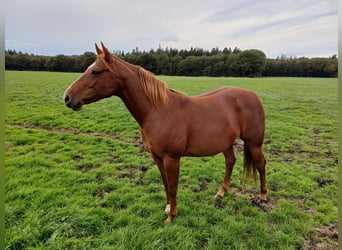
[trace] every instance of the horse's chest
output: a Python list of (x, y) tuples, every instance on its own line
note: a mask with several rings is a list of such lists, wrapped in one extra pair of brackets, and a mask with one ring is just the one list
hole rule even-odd
[(186, 147), (186, 137), (184, 132), (182, 133), (180, 128), (177, 129), (167, 128), (166, 125), (164, 129), (156, 129), (152, 131), (143, 129), (141, 129), (141, 134), (144, 146), (148, 152), (160, 156), (167, 154), (182, 154)]
[(144, 146), (147, 151), (151, 153), (152, 152), (151, 148), (151, 144), (150, 141), (147, 136), (143, 129), (141, 129), (141, 135), (143, 143)]

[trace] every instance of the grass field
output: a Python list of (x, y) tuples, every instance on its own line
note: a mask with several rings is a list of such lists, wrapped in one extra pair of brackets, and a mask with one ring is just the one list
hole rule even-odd
[(30, 72), (6, 72), (5, 129), (5, 183), (6, 249), (331, 249), (337, 249), (337, 175), (337, 79), (289, 78), (221, 78), (160, 77), (172, 88), (194, 95), (225, 85), (232, 85), (252, 89), (262, 98), (266, 112), (265, 156), (267, 160), (267, 175), (270, 202), (262, 209), (253, 204), (252, 197), (258, 193), (259, 187), (243, 180), (241, 147), (237, 147), (237, 162), (233, 172), (231, 189), (219, 204), (215, 202), (214, 196), (223, 179), (225, 169), (223, 156), (199, 158), (182, 158), (178, 197), (178, 215), (171, 225), (164, 225), (165, 195), (159, 172), (148, 153), (143, 150), (138, 126), (119, 99), (114, 97), (89, 105), (79, 112), (74, 112), (64, 106), (62, 96), (66, 87), (80, 75), (71, 73)]

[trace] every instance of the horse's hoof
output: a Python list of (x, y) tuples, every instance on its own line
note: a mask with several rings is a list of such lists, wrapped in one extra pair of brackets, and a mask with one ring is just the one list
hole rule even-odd
[(264, 197), (259, 196), (252, 198), (252, 202), (259, 207), (262, 208), (264, 207), (265, 206), (263, 205), (268, 203), (268, 201), (267, 197)]
[(223, 199), (223, 195), (221, 195), (217, 193), (215, 196), (215, 200), (217, 200), (221, 201)]
[(170, 204), (167, 204), (164, 211), (167, 215), (168, 214), (170, 213)]
[(165, 224), (171, 224), (174, 217), (175, 216), (168, 215), (167, 219), (165, 220)]

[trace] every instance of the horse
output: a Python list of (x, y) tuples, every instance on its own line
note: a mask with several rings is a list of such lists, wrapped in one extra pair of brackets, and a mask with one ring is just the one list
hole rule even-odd
[(238, 137), (244, 141), (244, 172), (246, 176), (252, 178), (256, 181), (256, 171), (258, 171), (260, 180), (260, 193), (257, 198), (262, 202), (267, 202), (266, 163), (262, 147), (264, 138), (265, 122), (265, 112), (260, 98), (252, 91), (236, 87), (224, 87), (196, 96), (189, 96), (181, 92), (169, 89), (166, 83), (158, 79), (150, 72), (139, 66), (131, 64), (116, 56), (112, 55), (101, 41), (102, 50), (95, 44), (97, 58), (78, 79), (73, 82), (64, 92), (64, 101), (67, 107), (75, 111), (81, 110), (83, 105), (92, 103), (104, 98), (115, 96), (119, 97), (140, 126), (141, 136), (146, 150), (150, 153), (160, 172), (166, 194), (166, 203), (167, 223), (171, 223), (177, 214), (176, 199), (179, 178), (180, 158), (184, 156), (191, 156), (195, 157), (208, 156), (224, 153), (226, 169), (223, 182), (216, 194), (216, 199), (221, 199), (230, 187), (230, 181), (235, 159), (233, 144)]

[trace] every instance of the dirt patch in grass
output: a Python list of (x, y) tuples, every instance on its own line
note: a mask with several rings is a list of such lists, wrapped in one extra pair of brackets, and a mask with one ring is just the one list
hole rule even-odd
[(211, 181), (210, 179), (205, 179), (207, 178), (200, 180), (200, 184), (196, 187), (195, 187), (191, 190), (196, 193), (199, 192), (204, 191), (208, 189), (208, 186)]
[(337, 241), (338, 239), (338, 223), (336, 222), (328, 226), (321, 228), (315, 228), (315, 231), (319, 232), (322, 236), (327, 237), (329, 238)]
[(325, 187), (323, 186), (331, 184), (335, 184), (337, 183), (333, 180), (319, 177), (316, 177), (314, 180), (316, 181), (319, 187)]
[(246, 196), (246, 195), (250, 198), (251, 204), (256, 206), (262, 210), (264, 211), (268, 211), (275, 208), (276, 206), (276, 200), (268, 195), (267, 200), (263, 200), (259, 198), (258, 194), (257, 194), (254, 192), (247, 190), (239, 190), (235, 188), (234, 187), (233, 195), (233, 199), (236, 199), (238, 195), (239, 196)]
[(93, 132), (85, 132), (80, 130), (69, 128), (58, 128), (46, 125), (35, 125), (27, 123), (19, 123), (11, 122), (5, 124), (26, 128), (41, 130), (52, 132), (56, 132), (61, 133), (76, 135), (84, 135), (96, 137), (102, 137), (133, 144), (138, 146), (141, 140), (139, 135), (132, 138), (120, 136), (120, 134), (118, 133)]
[(275, 201), (269, 197), (268, 196), (267, 200), (260, 199), (258, 196), (254, 195), (255, 196), (251, 197), (252, 204), (256, 205), (258, 207), (262, 210), (265, 211), (269, 211), (273, 209), (276, 205)]
[(315, 250), (328, 250), (326, 249), (333, 250), (338, 249), (338, 222), (335, 222), (327, 226), (319, 228), (313, 228), (314, 232), (309, 235), (305, 238), (304, 245), (304, 249)]
[[(248, 190), (239, 190), (235, 188), (231, 188), (232, 196), (232, 200), (237, 200), (238, 195), (239, 196), (248, 196), (251, 202), (251, 205), (257, 206), (257, 207), (266, 212), (271, 210), (275, 208), (276, 206), (276, 201), (274, 198), (268, 197), (267, 201), (263, 200), (260, 199), (256, 193)], [(223, 201), (223, 198), (218, 198), (218, 196), (215, 200), (215, 207), (219, 208), (221, 209), (225, 207), (225, 205)]]
[(97, 196), (103, 199), (104, 197), (110, 193), (110, 190), (104, 189), (98, 189), (95, 194)]
[(107, 187), (105, 188), (98, 188), (93, 194), (93, 196), (97, 196), (101, 198), (102, 199), (107, 195), (116, 189), (113, 187)]
[(93, 164), (88, 164), (77, 167), (79, 168), (77, 169), (85, 173), (91, 171), (93, 169), (102, 167), (101, 166), (101, 164), (97, 163)]
[(120, 171), (116, 176), (116, 178), (121, 179), (121, 178), (125, 178), (134, 179), (136, 177), (137, 173), (139, 170), (139, 169), (132, 167), (121, 167), (117, 169)]
[(327, 158), (334, 159), (334, 164), (337, 165), (338, 163), (338, 159), (337, 154), (336, 154), (330, 150), (324, 151), (320, 151), (314, 152), (307, 150), (303, 148), (303, 145), (295, 144), (297, 145), (292, 145), (292, 147), (287, 149), (273, 148), (268, 150), (268, 153), (274, 157), (281, 157), (283, 161), (287, 162), (291, 162), (295, 160), (296, 156), (303, 155), (304, 159)]
[(223, 198), (220, 198), (216, 197), (215, 202), (215, 207), (221, 209), (225, 208), (225, 205), (223, 201)]
[(113, 151), (109, 156), (109, 160), (108, 158), (109, 163), (111, 163), (112, 164), (117, 162), (116, 156), (115, 155)]
[(73, 160), (77, 162), (80, 162), (83, 158), (83, 156), (81, 155), (76, 155), (72, 157)]
[(105, 178), (104, 174), (100, 174), (96, 176), (96, 181), (98, 184), (102, 184), (104, 182)]

